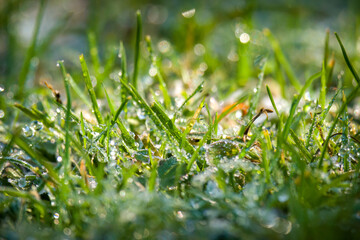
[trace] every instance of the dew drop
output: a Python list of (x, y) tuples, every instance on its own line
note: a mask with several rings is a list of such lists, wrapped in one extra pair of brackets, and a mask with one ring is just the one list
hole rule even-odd
[(32, 137), (34, 134), (33, 129), (28, 126), (24, 126), (22, 130), (25, 137)]
[(43, 124), (40, 122), (36, 120), (32, 122), (31, 125), (31, 126), (34, 130), (39, 131), (43, 128)]
[(195, 14), (196, 10), (194, 9), (190, 9), (190, 10), (183, 12), (182, 11), (182, 16), (186, 18), (192, 18)]
[(149, 70), (149, 74), (151, 77), (155, 77), (157, 74), (157, 70), (155, 66), (153, 65), (152, 64)]
[(24, 178), (20, 178), (18, 182), (18, 186), (21, 188), (24, 188), (27, 184), (26, 179)]
[(3, 92), (5, 89), (3, 85), (0, 85), (0, 92)]
[(55, 213), (53, 217), (55, 218), (53, 219), (59, 219), (59, 215), (60, 217), (59, 213)]
[(250, 35), (247, 33), (242, 33), (239, 38), (240, 42), (244, 44), (248, 43), (250, 40)]
[(0, 109), (0, 118), (3, 118), (5, 116), (5, 112), (4, 111)]

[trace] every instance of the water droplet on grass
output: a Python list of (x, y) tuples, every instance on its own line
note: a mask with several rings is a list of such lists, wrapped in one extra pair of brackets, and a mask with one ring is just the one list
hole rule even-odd
[(206, 147), (206, 153), (205, 157), (208, 164), (214, 165), (218, 165), (223, 158), (229, 159), (229, 160), (237, 156), (240, 151), (239, 147), (238, 146), (235, 142), (228, 140), (220, 140), (218, 141), (213, 143)]
[(5, 116), (5, 112), (4, 111), (0, 109), (0, 118), (3, 118)]
[(21, 188), (24, 188), (27, 184), (27, 182), (25, 178), (20, 178), (18, 182), (18, 186)]
[(5, 89), (3, 85), (0, 85), (0, 92), (3, 92)]
[(58, 214), (60, 213), (55, 213), (53, 217), (55, 218), (53, 219), (58, 219), (60, 215)]
[(36, 120), (32, 122), (31, 125), (31, 126), (34, 130), (39, 131), (43, 128), (43, 124), (40, 122)]
[(190, 18), (194, 16), (196, 11), (195, 9), (190, 9), (190, 10), (183, 12), (182, 11), (182, 16), (186, 18)]
[(240, 42), (244, 44), (248, 43), (250, 40), (250, 35), (247, 33), (242, 33), (239, 38)]
[(28, 126), (24, 126), (22, 130), (25, 137), (32, 137), (34, 135), (34, 131)]

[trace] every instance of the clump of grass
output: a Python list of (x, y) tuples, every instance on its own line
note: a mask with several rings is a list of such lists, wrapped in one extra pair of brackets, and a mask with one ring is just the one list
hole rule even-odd
[[(263, 81), (267, 74), (277, 75), (277, 71), (268, 73), (265, 66), (253, 72), (260, 72), (258, 85), (254, 91), (247, 91), (221, 113), (214, 112), (208, 101), (212, 93), (202, 94), (206, 81), (190, 89), (178, 105), (168, 89), (149, 37), (145, 38), (151, 58), (147, 65), (157, 68), (157, 81), (142, 94), (137, 89), (142, 79), (139, 62), (141, 53), (141, 15), (138, 11), (133, 76), (129, 82), (125, 46), (121, 42), (119, 49), (121, 60), (119, 66), (108, 64), (110, 71), (122, 71), (114, 82), (99, 73), (101, 66), (97, 51), (89, 49), (95, 74), (104, 88), (104, 94), (99, 93), (100, 86), (94, 87), (84, 55), (80, 55), (81, 69), (75, 70), (81, 73), (89, 96), (84, 95), (65, 67), (68, 63), (60, 61), (59, 65), (65, 88), (66, 101), (62, 103), (49, 92), (41, 96), (39, 103), (31, 106), (16, 103), (9, 107), (20, 112), (18, 118), (25, 119), (3, 133), (2, 154), (0, 160), (0, 236), (6, 239), (30, 236), (37, 238), (59, 237), (64, 238), (147, 238), (151, 239), (188, 238), (204, 239), (215, 238), (291, 238), (300, 239), (317, 238), (338, 239), (347, 236), (351, 238), (359, 237), (359, 155), (359, 124), (348, 117), (347, 109), (358, 95), (359, 78), (337, 34), (337, 38), (347, 65), (358, 84), (340, 102), (337, 98), (339, 91), (332, 96), (326, 87), (330, 70), (326, 66), (329, 53), (326, 49), (322, 70), (308, 78), (303, 86), (294, 73), (278, 42), (269, 30), (265, 31), (274, 50), (274, 58), (268, 57), (270, 63), (279, 63), (297, 94), (286, 100), (292, 103), (289, 111), (279, 111), (270, 86), (266, 86), (267, 95), (262, 96)], [(231, 134), (219, 130), (229, 126), (237, 106), (250, 101), (248, 114), (241, 117), (244, 123)], [(321, 78), (320, 97), (300, 105), (306, 91), (320, 91), (312, 88), (314, 81)], [(269, 99), (274, 110), (261, 108), (259, 103), (262, 98)], [(259, 123), (255, 120), (274, 112), (277, 117)], [(89, 33), (90, 48), (96, 49), (96, 36)], [(310, 118), (309, 108), (312, 113), (317, 106), (314, 102), (321, 102), (322, 109)], [(341, 104), (334, 117), (329, 114), (331, 105)], [(74, 102), (82, 102), (88, 109), (74, 110)], [(107, 85), (116, 84), (121, 90), (118, 95)], [(159, 87), (161, 95), (151, 95), (150, 89)], [(326, 105), (326, 96), (333, 99)], [(22, 128), (32, 131), (27, 135)], [(200, 137), (195, 140), (191, 137), (195, 135)]]

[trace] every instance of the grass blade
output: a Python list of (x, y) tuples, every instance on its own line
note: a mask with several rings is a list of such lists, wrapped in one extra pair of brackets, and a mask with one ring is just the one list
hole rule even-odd
[(140, 45), (142, 30), (142, 24), (141, 13), (139, 9), (136, 13), (137, 18), (136, 33), (135, 49), (134, 64), (134, 69), (132, 82), (135, 89), (137, 89), (138, 79), (138, 75), (139, 69), (138, 69), (140, 50)]
[(67, 176), (70, 172), (70, 168), (71, 164), (70, 159), (70, 124), (71, 104), (71, 99), (69, 83), (69, 74), (67, 74), (65, 67), (62, 61), (57, 62), (60, 66), (63, 77), (66, 92), (67, 100), (66, 108), (65, 123), (65, 142), (64, 157), (63, 161), (64, 171), (65, 176)]
[(357, 72), (356, 71), (351, 63), (346, 51), (344, 47), (340, 38), (336, 32), (334, 33), (340, 46), (346, 63), (351, 72), (358, 84), (359, 86), (360, 84), (360, 79)]
[(299, 93), (301, 90), (301, 85), (290, 65), (288, 61), (284, 55), (281, 49), (280, 45), (278, 41), (272, 34), (269, 29), (265, 29), (264, 31), (264, 35), (267, 36), (271, 44), (274, 51), (275, 56), (279, 62), (280, 65), (284, 70), (290, 82)]
[(100, 112), (99, 107), (97, 101), (96, 95), (93, 87), (91, 81), (89, 73), (86, 62), (84, 58), (83, 54), (79, 57), (81, 65), (86, 86), (92, 102), (92, 106), (94, 111), (95, 116), (99, 124), (104, 124), (104, 121)]
[(35, 51), (41, 24), (44, 14), (44, 12), (47, 0), (41, 0), (39, 6), (38, 14), (37, 15), (34, 30), (32, 37), (30, 46), (27, 51), (26, 54), (24, 63), (20, 71), (20, 73), (18, 83), (18, 90), (16, 96), (19, 100), (23, 98), (23, 93), (26, 82), (30, 68), (31, 60), (35, 55), (37, 51)]

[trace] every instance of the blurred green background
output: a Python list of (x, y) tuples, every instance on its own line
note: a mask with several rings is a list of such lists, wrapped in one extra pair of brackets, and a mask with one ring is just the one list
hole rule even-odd
[[(44, 80), (56, 85), (62, 86), (58, 70), (55, 66), (57, 60), (65, 60), (66, 68), (80, 73), (79, 55), (83, 53), (89, 59), (89, 33), (93, 33), (103, 65), (112, 56), (117, 53), (120, 40), (123, 41), (128, 54), (130, 69), (133, 55), (136, 20), (135, 13), (137, 9), (141, 10), (143, 23), (143, 35), (151, 35), (156, 53), (161, 55), (163, 68), (168, 82), (181, 76), (181, 68), (201, 72), (201, 77), (210, 78), (216, 83), (225, 80), (226, 84), (219, 85), (220, 90), (233, 89), (244, 85), (253, 77), (257, 77), (257, 72), (252, 70), (265, 57), (272, 56), (271, 46), (261, 30), (268, 27), (280, 42), (281, 46), (299, 78), (303, 81), (305, 77), (319, 70), (322, 66), (323, 50), (326, 28), (339, 33), (355, 65), (359, 66), (358, 55), (360, 48), (359, 32), (360, 19), (357, 13), (360, 8), (360, 3), (356, 0), (342, 0), (320, 1), (309, 0), (297, 1), (293, 0), (213, 1), (188, 1), (176, 0), (170, 1), (160, 0), (156, 1), (68, 0), (61, 1), (44, 1), (44, 14), (26, 81), (28, 87), (37, 86)], [(39, 10), (40, 0), (1, 0), (0, 5), (0, 83), (11, 97), (18, 81), (25, 59), (26, 53), (31, 44), (36, 18)], [(250, 35), (250, 43), (243, 50), (239, 43), (239, 36), (244, 32)], [(330, 44), (335, 54), (340, 54), (338, 45), (331, 33)], [(184, 17), (182, 13), (195, 8), (195, 16), (188, 18)], [(344, 69), (341, 55), (337, 55), (341, 62), (336, 65), (336, 73)], [(147, 60), (145, 44), (143, 40), (142, 58)], [(243, 67), (239, 71), (239, 61), (247, 61), (242, 66), (249, 66), (248, 70)], [(140, 69), (141, 76), (147, 73), (148, 67)], [(271, 69), (274, 65), (269, 62), (267, 66)], [(180, 66), (179, 70), (170, 69)]]

